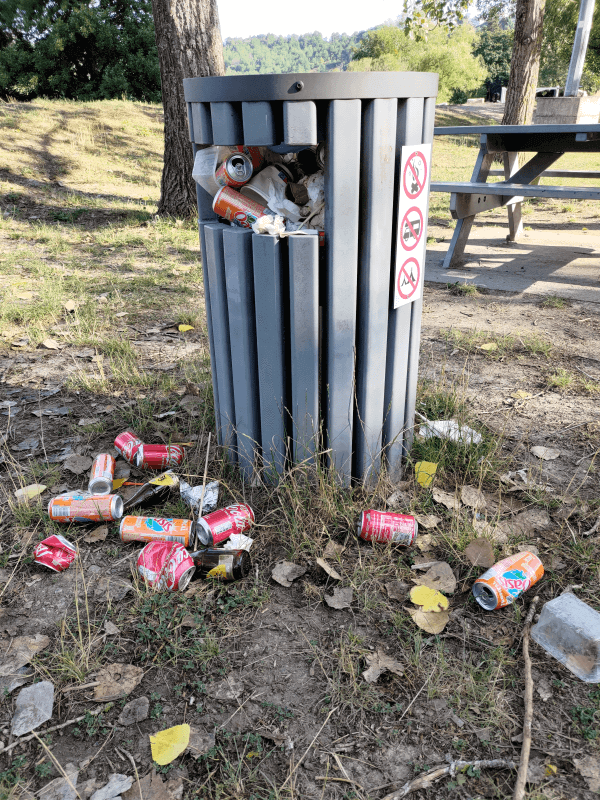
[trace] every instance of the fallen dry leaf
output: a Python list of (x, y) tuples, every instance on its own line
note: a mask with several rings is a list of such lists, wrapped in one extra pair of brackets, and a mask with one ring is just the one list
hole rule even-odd
[(388, 497), (386, 501), (386, 506), (389, 508), (399, 507), (399, 506), (408, 504), (410, 500), (409, 495), (403, 491), (397, 490)]
[(426, 573), (413, 580), (416, 584), (426, 586), (434, 590), (450, 594), (454, 592), (457, 582), (453, 572), (450, 566), (447, 562), (438, 561), (432, 565)]
[(488, 568), (494, 565), (495, 561), (495, 557), (491, 543), (486, 538), (479, 538), (472, 541), (466, 548), (465, 553), (472, 565)]
[(498, 347), (497, 343), (493, 342), (489, 342), (479, 346), (479, 350), (480, 349), (487, 352), (494, 351), (498, 349)]
[(349, 587), (343, 588), (335, 587), (333, 590), (333, 595), (324, 594), (324, 600), (329, 607), (339, 610), (350, 607), (353, 599), (353, 590)]
[(140, 800), (141, 797), (144, 800), (171, 800), (170, 796), (167, 790), (167, 786), (156, 772), (152, 771), (138, 781), (134, 782), (130, 789), (121, 793), (122, 800)]
[(58, 350), (62, 347), (56, 340), (49, 338), (42, 341), (38, 346), (39, 347), (45, 349), (54, 350)]
[(327, 544), (323, 553), (323, 558), (333, 558), (343, 553), (345, 549), (344, 545), (339, 544), (332, 540), (328, 540)]
[(434, 537), (430, 534), (426, 534), (418, 537), (416, 541), (416, 545), (422, 552), (426, 552), (430, 550), (434, 547)]
[(181, 332), (186, 332), (192, 330), (194, 330), (194, 326), (193, 326), (186, 324), (180, 324), (177, 329)]
[(530, 399), (533, 395), (525, 390), (518, 390), (513, 393), (509, 396), (513, 399), (518, 400)]
[(49, 645), (50, 641), (49, 637), (41, 634), (36, 634), (32, 636), (23, 636), (17, 637), (8, 642), (2, 656), (3, 660), (0, 664), (0, 676), (6, 676), (14, 674), (22, 667), (28, 664), (35, 655)]
[(483, 493), (474, 487), (469, 485), (464, 485), (461, 489), (461, 500), (464, 505), (474, 509), (482, 509), (487, 506), (486, 499)]
[(437, 469), (437, 463), (422, 461), (420, 461), (415, 464), (415, 477), (418, 483), (425, 488), (430, 486), (434, 479)]
[(508, 522), (504, 521), (493, 523), (488, 522), (484, 520), (474, 520), (472, 524), (476, 532), (480, 534), (484, 534), (490, 538), (493, 542), (500, 544), (506, 544), (511, 532)]
[(400, 601), (405, 599), (409, 590), (409, 585), (399, 581), (393, 581), (385, 584), (385, 588), (389, 598)]
[(410, 615), (417, 626), (429, 633), (433, 634), (437, 634), (442, 632), (449, 620), (449, 611), (429, 612), (425, 612), (421, 609), (404, 608)]
[(115, 635), (120, 632), (118, 627), (108, 620), (105, 620), (104, 628), (106, 635)]
[(342, 580), (342, 576), (322, 558), (317, 558), (316, 563), (332, 578), (336, 580)]
[(152, 758), (157, 764), (162, 766), (170, 763), (185, 751), (188, 746), (190, 738), (190, 726), (187, 724), (182, 724), (157, 732), (154, 736), (150, 735), (150, 739)]
[(92, 465), (92, 460), (89, 456), (73, 455), (64, 461), (63, 465), (64, 469), (78, 475), (88, 471)]
[(281, 561), (276, 565), (272, 571), (271, 577), (282, 586), (286, 587), (290, 587), (295, 579), (305, 574), (307, 568), (287, 561)]
[(133, 585), (128, 581), (122, 578), (102, 575), (95, 584), (93, 594), (94, 600), (101, 602), (113, 602), (122, 600), (129, 592), (133, 590)]
[(560, 455), (560, 450), (554, 448), (550, 448), (542, 446), (535, 446), (531, 448), (531, 452), (534, 456), (543, 460), (548, 461), (557, 459)]
[(426, 529), (430, 529), (435, 527), (441, 522), (441, 518), (437, 516), (433, 515), (414, 515), (420, 527), (424, 527)]
[(363, 672), (363, 678), (369, 683), (375, 683), (381, 674), (387, 671), (391, 672), (396, 675), (401, 676), (404, 674), (403, 666), (396, 660), (385, 653), (382, 648), (378, 648), (375, 653), (370, 653), (365, 656), (365, 660), (368, 665), (368, 669)]
[(113, 663), (101, 669), (96, 676), (99, 685), (95, 687), (94, 696), (94, 700), (101, 701), (120, 699), (129, 695), (141, 681), (144, 673), (143, 669), (130, 664)]
[(33, 484), (16, 490), (14, 494), (19, 503), (27, 504), (29, 501), (38, 497), (47, 489), (47, 486), (40, 484)]
[(435, 502), (440, 503), (450, 510), (460, 510), (461, 504), (459, 500), (454, 496), (442, 490), (435, 488), (433, 491), (433, 498)]
[(580, 759), (573, 759), (573, 763), (578, 771), (584, 778), (590, 790), (597, 793), (600, 792), (600, 759), (597, 757), (588, 755)]
[(410, 600), (416, 605), (421, 606), (424, 612), (434, 611), (439, 612), (447, 609), (449, 605), (448, 599), (438, 591), (424, 585), (417, 585), (412, 588), (410, 592)]
[(93, 543), (105, 540), (108, 534), (108, 527), (104, 525), (105, 526), (100, 526), (91, 531), (83, 537), (83, 541), (87, 543)]

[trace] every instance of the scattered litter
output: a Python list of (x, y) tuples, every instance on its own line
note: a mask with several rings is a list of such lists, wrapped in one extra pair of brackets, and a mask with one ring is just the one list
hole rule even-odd
[(78, 304), (73, 300), (69, 300), (63, 303), (64, 310), (65, 309), (68, 313), (72, 313), (76, 311), (77, 307)]
[(231, 505), (213, 512), (198, 519), (196, 530), (199, 545), (212, 547), (227, 540), (234, 533), (246, 533), (252, 526), (254, 522), (254, 513), (249, 505), (240, 503)]
[(336, 580), (342, 580), (342, 576), (322, 558), (316, 558), (316, 563), (332, 578)]
[(488, 352), (497, 351), (498, 347), (497, 343), (493, 342), (489, 342), (482, 345), (480, 345), (478, 349)]
[(36, 563), (46, 567), (55, 572), (61, 572), (67, 569), (77, 556), (77, 552), (75, 546), (59, 534), (54, 534), (36, 545), (33, 550), (34, 559)]
[(276, 582), (285, 587), (288, 588), (292, 585), (293, 581), (306, 573), (307, 568), (284, 560), (276, 564), (272, 571), (271, 576)]
[(486, 610), (494, 610), (507, 606), (533, 585), (538, 582), (544, 573), (543, 565), (537, 556), (530, 552), (525, 551), (501, 560), (476, 580), (472, 588), (473, 595), (479, 604)]
[(370, 509), (359, 514), (356, 526), (356, 535), (363, 540), (379, 543), (390, 543), (408, 547), (412, 545), (417, 536), (418, 530), (418, 524), (413, 516)]
[(68, 524), (72, 522), (98, 522), (119, 520), (123, 514), (123, 499), (118, 495), (109, 494), (103, 495), (92, 495), (86, 492), (69, 492), (50, 499), (48, 507), (48, 514), (51, 519), (62, 524)]
[(190, 726), (187, 724), (183, 724), (157, 732), (154, 736), (150, 735), (150, 739), (152, 758), (158, 765), (163, 766), (169, 764), (186, 750), (189, 744), (190, 738)]
[(461, 507), (461, 502), (454, 496), (440, 489), (434, 488), (432, 493), (434, 501), (443, 505), (448, 509), (451, 510), (459, 511)]
[(87, 543), (94, 543), (103, 541), (107, 538), (108, 532), (108, 527), (105, 525), (96, 528), (92, 531), (87, 534), (83, 537), (83, 541)]
[(109, 777), (108, 783), (103, 788), (99, 789), (91, 796), (90, 800), (111, 800), (118, 797), (130, 788), (133, 782), (133, 778), (122, 774), (112, 773)]
[(325, 559), (330, 558), (334, 558), (340, 555), (344, 552), (345, 548), (344, 546), (330, 539), (327, 544), (323, 553), (323, 556)]
[(49, 681), (42, 681), (20, 691), (15, 701), (15, 711), (11, 724), (11, 734), (17, 737), (31, 732), (52, 717), (54, 697), (54, 685)]
[(433, 611), (425, 612), (419, 608), (405, 608), (417, 626), (431, 634), (438, 634), (443, 631), (449, 620), (449, 611)]
[(415, 464), (415, 476), (417, 483), (425, 488), (429, 487), (433, 482), (437, 469), (437, 463), (424, 461), (420, 461)]
[(200, 729), (192, 726), (190, 728), (190, 737), (188, 746), (186, 752), (196, 759), (205, 754), (215, 746), (215, 734)]
[(131, 693), (142, 680), (144, 673), (143, 669), (130, 664), (113, 663), (99, 670), (96, 676), (97, 685), (94, 691), (94, 700), (101, 701), (116, 700), (125, 697)]
[(483, 509), (486, 507), (487, 503), (485, 496), (481, 491), (472, 486), (464, 485), (461, 489), (461, 500), (464, 505), (474, 509)]
[(425, 585), (419, 585), (413, 587), (410, 592), (410, 599), (414, 604), (422, 607), (423, 612), (437, 612), (446, 610), (449, 606), (449, 601), (443, 594)]
[(135, 507), (144, 507), (153, 506), (167, 501), (170, 497), (171, 493), (179, 484), (180, 480), (176, 474), (170, 470), (154, 478), (144, 484), (131, 495), (128, 499), (124, 501), (124, 510), (127, 511)]
[(495, 559), (493, 548), (488, 539), (482, 538), (478, 538), (469, 543), (465, 551), (466, 556), (472, 565), (487, 568), (493, 567)]
[(75, 455), (71, 455), (64, 463), (63, 468), (77, 475), (83, 474), (83, 473), (88, 471), (91, 467), (93, 462), (89, 456)]
[(519, 470), (509, 472), (500, 476), (500, 480), (505, 483), (512, 485), (512, 487), (504, 491), (514, 491), (526, 489), (544, 491), (551, 491), (552, 487), (547, 484), (540, 484), (533, 480), (527, 469), (524, 468)]
[(40, 484), (32, 484), (30, 485), (19, 489), (14, 492), (16, 498), (19, 503), (26, 504), (30, 501), (40, 496), (47, 488), (47, 486)]
[(243, 534), (232, 534), (227, 541), (227, 549), (232, 549), (237, 550), (241, 549), (245, 550), (249, 552), (254, 541), (253, 539)]
[(79, 769), (73, 764), (67, 763), (64, 769), (66, 777), (59, 777), (44, 785), (37, 794), (38, 800), (76, 800), (78, 793), (76, 787), (79, 774)]
[(60, 343), (53, 339), (49, 338), (42, 341), (38, 346), (39, 347), (45, 349), (53, 350), (57, 350), (61, 349)]
[(600, 758), (595, 756), (587, 755), (580, 759), (573, 758), (573, 763), (586, 782), (590, 791), (596, 793), (600, 793)]
[[(198, 515), (200, 511), (200, 503), (202, 496), (202, 486), (197, 486), (193, 487), (181, 479), (179, 479), (180, 494), (185, 503)], [(205, 515), (212, 512), (217, 507), (219, 492), (219, 481), (213, 481), (206, 485), (204, 493), (202, 514)]]
[(181, 332), (185, 332), (196, 329), (194, 327), (194, 326), (187, 324), (182, 324), (178, 325), (178, 330)]
[(184, 546), (176, 542), (151, 541), (140, 551), (137, 561), (137, 570), (144, 580), (152, 587), (159, 591), (184, 591), (187, 587), (196, 570), (195, 562)]
[(531, 452), (534, 456), (543, 460), (548, 461), (557, 459), (560, 455), (560, 450), (553, 448), (546, 447), (542, 446), (535, 446), (531, 448)]
[(235, 700), (243, 694), (244, 688), (244, 684), (242, 680), (232, 675), (219, 682), (206, 685), (206, 694), (213, 699), (217, 700), (226, 701)]
[(324, 594), (324, 600), (329, 607), (339, 610), (350, 607), (353, 600), (353, 590), (349, 587), (343, 588), (335, 587), (333, 590), (333, 595)]
[(454, 442), (475, 445), (481, 443), (483, 438), (480, 434), (468, 426), (459, 424), (456, 420), (445, 420), (429, 421), (419, 415), (426, 423), (420, 426), (419, 433), (422, 437), (427, 438), (436, 437), (442, 439), (447, 439)]
[(6, 644), (6, 648), (8, 652), (4, 654), (4, 659), (0, 665), (0, 676), (10, 676), (15, 674), (23, 667), (28, 664), (35, 655), (47, 647), (50, 643), (49, 637), (41, 634), (36, 634), (32, 636), (24, 636), (16, 637)]
[(441, 518), (437, 516), (433, 515), (414, 515), (420, 527), (427, 529), (435, 528), (441, 522)]
[(144, 696), (135, 699), (129, 702), (124, 706), (118, 719), (119, 725), (128, 726), (143, 721), (148, 717), (149, 709), (149, 698)]
[(246, 549), (232, 550), (228, 548), (204, 548), (192, 554), (193, 562), (200, 577), (229, 581), (243, 579), (250, 573), (252, 565), (250, 555)]
[(365, 656), (365, 660), (369, 668), (362, 673), (364, 680), (369, 683), (375, 683), (382, 673), (389, 671), (398, 676), (402, 676), (404, 672), (402, 665), (395, 659), (387, 655), (380, 646), (375, 653), (369, 653)]
[(195, 525), (192, 520), (160, 517), (126, 516), (121, 521), (119, 529), (120, 540), (126, 543), (134, 541), (143, 542), (175, 542), (191, 549), (196, 550), (196, 534)]
[(405, 600), (410, 588), (408, 584), (398, 581), (393, 581), (385, 584), (385, 588), (389, 598), (391, 599), (400, 601)]
[(90, 418), (83, 418), (79, 419), (78, 424), (78, 425), (83, 427), (97, 424), (101, 421), (97, 418), (93, 417), (88, 417)]
[(451, 567), (448, 563), (439, 561), (433, 564), (424, 575), (414, 578), (413, 581), (418, 584), (448, 594), (452, 594), (456, 587), (457, 582)]
[(266, 214), (259, 217), (251, 226), (254, 233), (260, 234), (275, 235), (281, 236), (285, 231), (286, 227), (284, 217), (280, 215), (274, 215)]

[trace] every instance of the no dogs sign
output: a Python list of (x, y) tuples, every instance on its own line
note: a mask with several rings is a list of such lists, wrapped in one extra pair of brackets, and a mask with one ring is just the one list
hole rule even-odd
[(422, 294), (424, 268), (431, 155), (432, 144), (402, 146), (401, 171), (395, 273), (394, 308), (418, 299)]

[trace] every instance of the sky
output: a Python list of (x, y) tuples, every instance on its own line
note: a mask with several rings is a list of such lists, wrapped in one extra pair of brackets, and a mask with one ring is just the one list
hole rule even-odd
[(218, 0), (220, 22), (223, 39), (230, 37), (246, 37), (269, 33), (279, 35), (300, 34), (318, 31), (328, 38), (334, 32), (351, 34), (358, 31), (367, 29), (390, 19), (394, 19), (401, 13), (403, 6), (402, 0), (347, 0), (300, 0), (272, 0), (264, 6), (253, 5), (251, 0)]

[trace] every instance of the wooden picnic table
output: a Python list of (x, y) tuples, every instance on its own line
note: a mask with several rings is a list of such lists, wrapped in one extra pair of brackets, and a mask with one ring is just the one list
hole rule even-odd
[[(451, 126), (434, 128), (434, 135), (480, 135), (480, 148), (470, 182), (431, 182), (431, 192), (451, 192), (450, 209), (452, 217), (457, 220), (450, 246), (443, 263), (444, 269), (456, 266), (462, 259), (474, 219), (477, 214), (495, 207), (507, 206), (509, 227), (508, 240), (515, 241), (522, 234), (521, 203), (525, 197), (543, 197), (565, 199), (600, 199), (600, 187), (576, 185), (566, 186), (538, 185), (537, 180), (542, 177), (558, 177), (576, 180), (600, 179), (600, 171), (548, 170), (564, 153), (583, 153), (600, 152), (600, 124), (574, 124), (570, 125)], [(523, 166), (519, 167), (519, 153), (535, 153)], [(491, 170), (493, 160), (502, 156), (504, 170)], [(504, 175), (504, 181), (487, 183), (488, 176)]]

